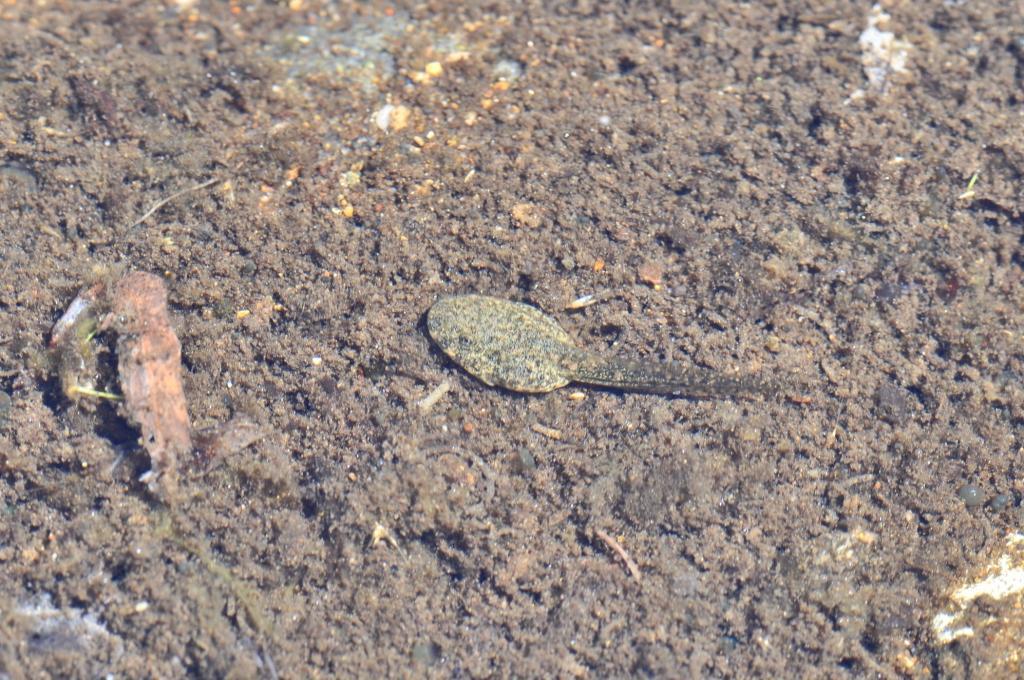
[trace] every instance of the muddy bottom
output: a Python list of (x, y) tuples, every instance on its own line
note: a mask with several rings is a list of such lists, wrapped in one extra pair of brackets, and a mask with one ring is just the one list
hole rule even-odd
[[(163, 3), (3, 3), (0, 20), (0, 677), (843, 677), (1014, 677), (1021, 673), (1024, 374), (1024, 137), (1021, 133), (1024, 35), (1014, 2), (749, 4), (517, 3), (206, 3), (183, 0)], [(124, 401), (62, 390), (49, 330), (86, 285), (133, 271), (162, 276), (181, 353), (188, 417), (197, 431), (244, 417), (263, 433), (253, 445), (211, 457), (178, 456), (176, 498), (165, 499), (139, 479), (152, 465)], [(670, 361), (729, 380), (747, 376), (782, 386), (771, 396), (684, 398), (579, 386), (530, 395), (484, 385), (431, 343), (424, 315), (437, 298), (476, 292), (541, 308), (580, 348), (645, 364)], [(110, 331), (81, 337), (95, 391), (118, 394), (118, 340)]]

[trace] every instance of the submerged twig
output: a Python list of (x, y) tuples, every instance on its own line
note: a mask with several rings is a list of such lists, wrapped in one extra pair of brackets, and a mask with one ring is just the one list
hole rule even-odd
[(594, 534), (600, 539), (622, 559), (633, 578), (639, 583), (641, 579), (641, 573), (638, 566), (628, 553), (619, 543), (616, 539), (601, 529), (595, 527)]
[(178, 191), (158, 201), (144, 214), (128, 227), (129, 230), (139, 225), (168, 203), (173, 200), (189, 193), (203, 189), (217, 182), (218, 178), (215, 177), (195, 186)]

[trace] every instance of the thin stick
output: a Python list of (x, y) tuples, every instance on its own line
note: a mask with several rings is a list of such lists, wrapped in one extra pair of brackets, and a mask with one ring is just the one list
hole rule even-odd
[(80, 396), (114, 400), (115, 401), (123, 401), (123, 396), (105, 391), (98, 390), (78, 385), (75, 385), (67, 390), (67, 397), (72, 398)]
[(539, 423), (532, 423), (530, 430), (554, 440), (562, 440), (562, 433), (560, 430), (543, 425)]
[(641, 573), (637, 564), (615, 538), (611, 536), (601, 529), (595, 527), (594, 531), (595, 535), (603, 541), (622, 559), (633, 578), (639, 583), (641, 579)]
[(172, 200), (189, 193), (203, 189), (217, 182), (218, 178), (215, 177), (195, 186), (181, 190), (164, 198), (157, 202), (143, 215), (128, 227), (129, 230), (139, 225)]

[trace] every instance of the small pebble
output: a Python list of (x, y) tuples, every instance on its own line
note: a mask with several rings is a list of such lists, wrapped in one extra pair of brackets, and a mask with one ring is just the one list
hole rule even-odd
[(638, 269), (638, 276), (641, 281), (648, 284), (657, 289), (662, 283), (664, 270), (662, 265), (656, 262), (649, 261), (640, 265)]
[(391, 116), (395, 108), (394, 105), (388, 104), (377, 111), (374, 115), (374, 123), (381, 131), (387, 131), (390, 125)]
[(34, 193), (37, 191), (38, 181), (36, 174), (26, 167), (16, 161), (0, 165), (0, 186), (5, 190), (1, 193), (7, 193), (7, 187), (2, 186), (6, 184), (11, 184), (13, 188), (21, 188), (27, 192)]
[(534, 472), (537, 468), (536, 461), (532, 453), (528, 449), (522, 448), (516, 452), (515, 462), (520, 472)]
[(990, 508), (995, 511), (999, 511), (1003, 509), (1012, 502), (1013, 496), (1008, 493), (1001, 493), (993, 498), (989, 503)]
[(6, 423), (10, 415), (12, 401), (10, 396), (5, 391), (0, 391), (0, 427), (3, 427)]
[(972, 484), (968, 484), (961, 487), (958, 492), (958, 496), (964, 503), (967, 508), (974, 508), (983, 505), (986, 501), (985, 495), (982, 489), (976, 485)]
[(903, 388), (893, 385), (886, 384), (878, 388), (875, 394), (875, 414), (882, 420), (892, 425), (903, 426), (909, 421), (913, 414), (913, 409), (908, 392)]
[(388, 132), (397, 132), (402, 130), (408, 126), (411, 111), (407, 106), (386, 104), (374, 114), (374, 123), (381, 131)]
[(536, 229), (542, 225), (543, 221), (543, 216), (541, 210), (535, 205), (528, 203), (519, 203), (512, 207), (511, 214), (514, 220), (520, 225)]
[(523, 74), (523, 67), (519, 62), (509, 59), (503, 59), (496, 63), (492, 71), (493, 76), (498, 80), (511, 81), (518, 79)]
[(442, 652), (441, 648), (437, 644), (430, 642), (422, 642), (414, 645), (412, 652), (412, 656), (415, 662), (429, 666), (435, 664), (441, 658)]

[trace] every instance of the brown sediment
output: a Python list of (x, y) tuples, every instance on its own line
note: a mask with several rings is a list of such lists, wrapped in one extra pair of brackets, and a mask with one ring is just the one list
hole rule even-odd
[[(930, 623), (952, 591), (1000, 552), (1001, 536), (1020, 527), (1024, 284), (1021, 184), (1024, 138), (1013, 125), (1019, 102), (1020, 23), (1011, 2), (887, 3), (888, 26), (858, 3), (491, 3), (137, 3), (126, 13), (119, 3), (0, 3), (6, 76), (0, 79), (0, 232), (0, 399), (12, 402), (0, 429), (0, 585), (5, 671), (27, 677), (277, 677), (267, 649), (283, 676), (529, 676), (858, 677), (870, 675), (1013, 677), (1019, 648), (984, 621), (1014, 621), (1013, 598), (983, 598), (956, 620), (977, 634), (940, 645)], [(271, 433), (257, 456), (213, 454), (210, 475), (190, 476), (191, 454), (178, 460), (179, 500), (172, 511), (155, 510), (142, 484), (116, 483), (133, 465), (109, 466), (140, 432), (117, 416), (127, 407), (81, 393), (71, 405), (43, 372), (41, 333), (93, 277), (69, 279), (93, 261), (164, 275), (173, 325), (180, 340), (194, 451), (206, 451), (198, 429), (241, 408)], [(432, 350), (416, 324), (435, 296), (476, 290), (557, 310), (572, 299), (574, 312), (553, 315), (579, 348), (611, 358), (672, 359), (738, 377), (785, 378), (787, 390), (744, 402), (654, 398), (574, 387), (530, 398), (486, 387)], [(124, 645), (122, 655), (9, 614), (44, 589), (65, 613), (82, 607)], [(66, 366), (85, 386), (120, 394), (114, 332), (79, 343), (93, 364)], [(873, 22), (874, 46), (917, 42), (887, 88), (870, 84), (857, 40)], [(635, 586), (621, 559), (591, 528), (601, 527), (638, 561), (643, 581)], [(404, 551), (363, 549), (376, 523), (400, 537)], [(425, 414), (414, 403), (446, 378), (456, 386)], [(516, 204), (536, 205), (544, 224), (526, 227), (509, 213)], [(129, 230), (157, 201), (218, 175), (218, 183), (171, 200)], [(957, 491), (969, 483), (993, 500), (968, 509)], [(645, 262), (662, 266), (660, 287), (639, 277)], [(189, 549), (158, 527), (171, 514)], [(383, 103), (394, 105), (387, 131), (373, 124)], [(84, 90), (93, 82), (114, 98), (114, 108)], [(135, 451), (136, 477), (150, 467), (148, 453)], [(534, 422), (559, 430), (559, 441), (533, 431)], [(104, 319), (106, 299), (85, 311)], [(262, 629), (246, 610), (267, 615)]]

